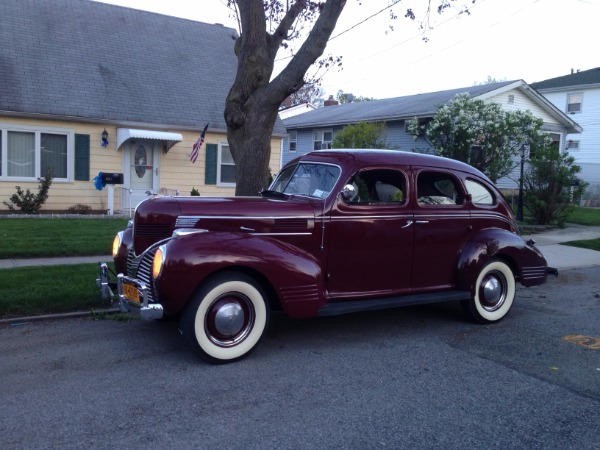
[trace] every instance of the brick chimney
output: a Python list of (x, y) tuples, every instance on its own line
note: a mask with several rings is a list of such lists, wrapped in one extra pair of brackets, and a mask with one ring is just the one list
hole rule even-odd
[(338, 105), (339, 103), (338, 101), (334, 99), (333, 95), (330, 95), (328, 99), (324, 101), (324, 105), (325, 107), (329, 106)]

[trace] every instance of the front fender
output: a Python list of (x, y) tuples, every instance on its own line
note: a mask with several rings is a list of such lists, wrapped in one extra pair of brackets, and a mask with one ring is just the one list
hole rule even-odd
[(155, 287), (160, 302), (168, 314), (175, 314), (181, 311), (189, 299), (205, 279), (216, 272), (227, 269), (234, 269), (258, 274), (269, 283), (286, 313), (293, 317), (308, 317), (316, 315), (319, 308), (324, 302), (324, 290), (322, 270), (318, 260), (312, 255), (287, 243), (267, 237), (231, 232), (206, 232), (176, 236), (164, 245), (166, 257), (161, 274), (155, 282)]
[(485, 264), (495, 258), (504, 259), (511, 267), (517, 280), (524, 286), (531, 286), (545, 283), (547, 274), (547, 263), (544, 257), (536, 247), (525, 242), (522, 237), (506, 230), (498, 229), (482, 230), (470, 239), (462, 250), (458, 260), (457, 270), (458, 276), (457, 289), (472, 290), (478, 275)]

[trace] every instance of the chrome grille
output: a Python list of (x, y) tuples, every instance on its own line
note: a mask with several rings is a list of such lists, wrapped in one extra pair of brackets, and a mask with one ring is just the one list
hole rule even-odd
[(134, 277), (143, 282), (148, 286), (148, 298), (149, 302), (154, 302), (153, 290), (151, 280), (151, 276), (153, 259), (158, 247), (155, 247), (150, 249), (139, 257), (134, 256), (133, 250), (130, 250), (127, 261), (127, 271), (129, 276)]

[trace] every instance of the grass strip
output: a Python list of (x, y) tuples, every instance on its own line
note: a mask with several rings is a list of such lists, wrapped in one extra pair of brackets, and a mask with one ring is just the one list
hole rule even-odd
[(54, 218), (18, 219), (0, 219), (0, 259), (13, 258), (101, 255), (111, 254), (112, 249), (112, 242), (116, 233), (125, 228), (128, 219), (58, 219)]
[(67, 265), (13, 268), (0, 271), (0, 283), (2, 294), (0, 298), (0, 318), (4, 319), (8, 318), (77, 311), (88, 311), (95, 308), (107, 308), (111, 306), (110, 302), (102, 300), (95, 283), (98, 272), (98, 264), (83, 264), (79, 265)]
[(562, 243), (562, 245), (572, 246), (575, 247), (588, 249), (593, 250), (600, 251), (600, 238), (595, 239), (587, 240), (578, 240), (570, 241)]
[(590, 226), (600, 226), (600, 208), (592, 208), (574, 207), (569, 213), (567, 217), (567, 222)]

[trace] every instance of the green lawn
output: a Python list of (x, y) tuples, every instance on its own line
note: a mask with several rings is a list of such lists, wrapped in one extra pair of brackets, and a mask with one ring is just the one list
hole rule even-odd
[(2, 286), (0, 298), (0, 318), (19, 317), (52, 313), (79, 311), (88, 311), (95, 308), (103, 309), (111, 306), (110, 302), (102, 300), (95, 283), (98, 270), (98, 264), (83, 264), (79, 265), (68, 265), (29, 267), (0, 270), (0, 286)]
[(590, 226), (600, 226), (600, 208), (589, 208), (575, 207), (569, 214), (567, 218), (567, 223), (573, 223)]
[(588, 240), (578, 240), (561, 243), (565, 245), (593, 250), (600, 251), (600, 238), (596, 239)]
[(5, 218), (0, 220), (0, 259), (14, 258), (95, 255), (103, 255), (110, 254), (112, 250), (112, 242), (115, 234), (126, 226), (127, 219), (118, 218), (94, 219), (38, 218)]

